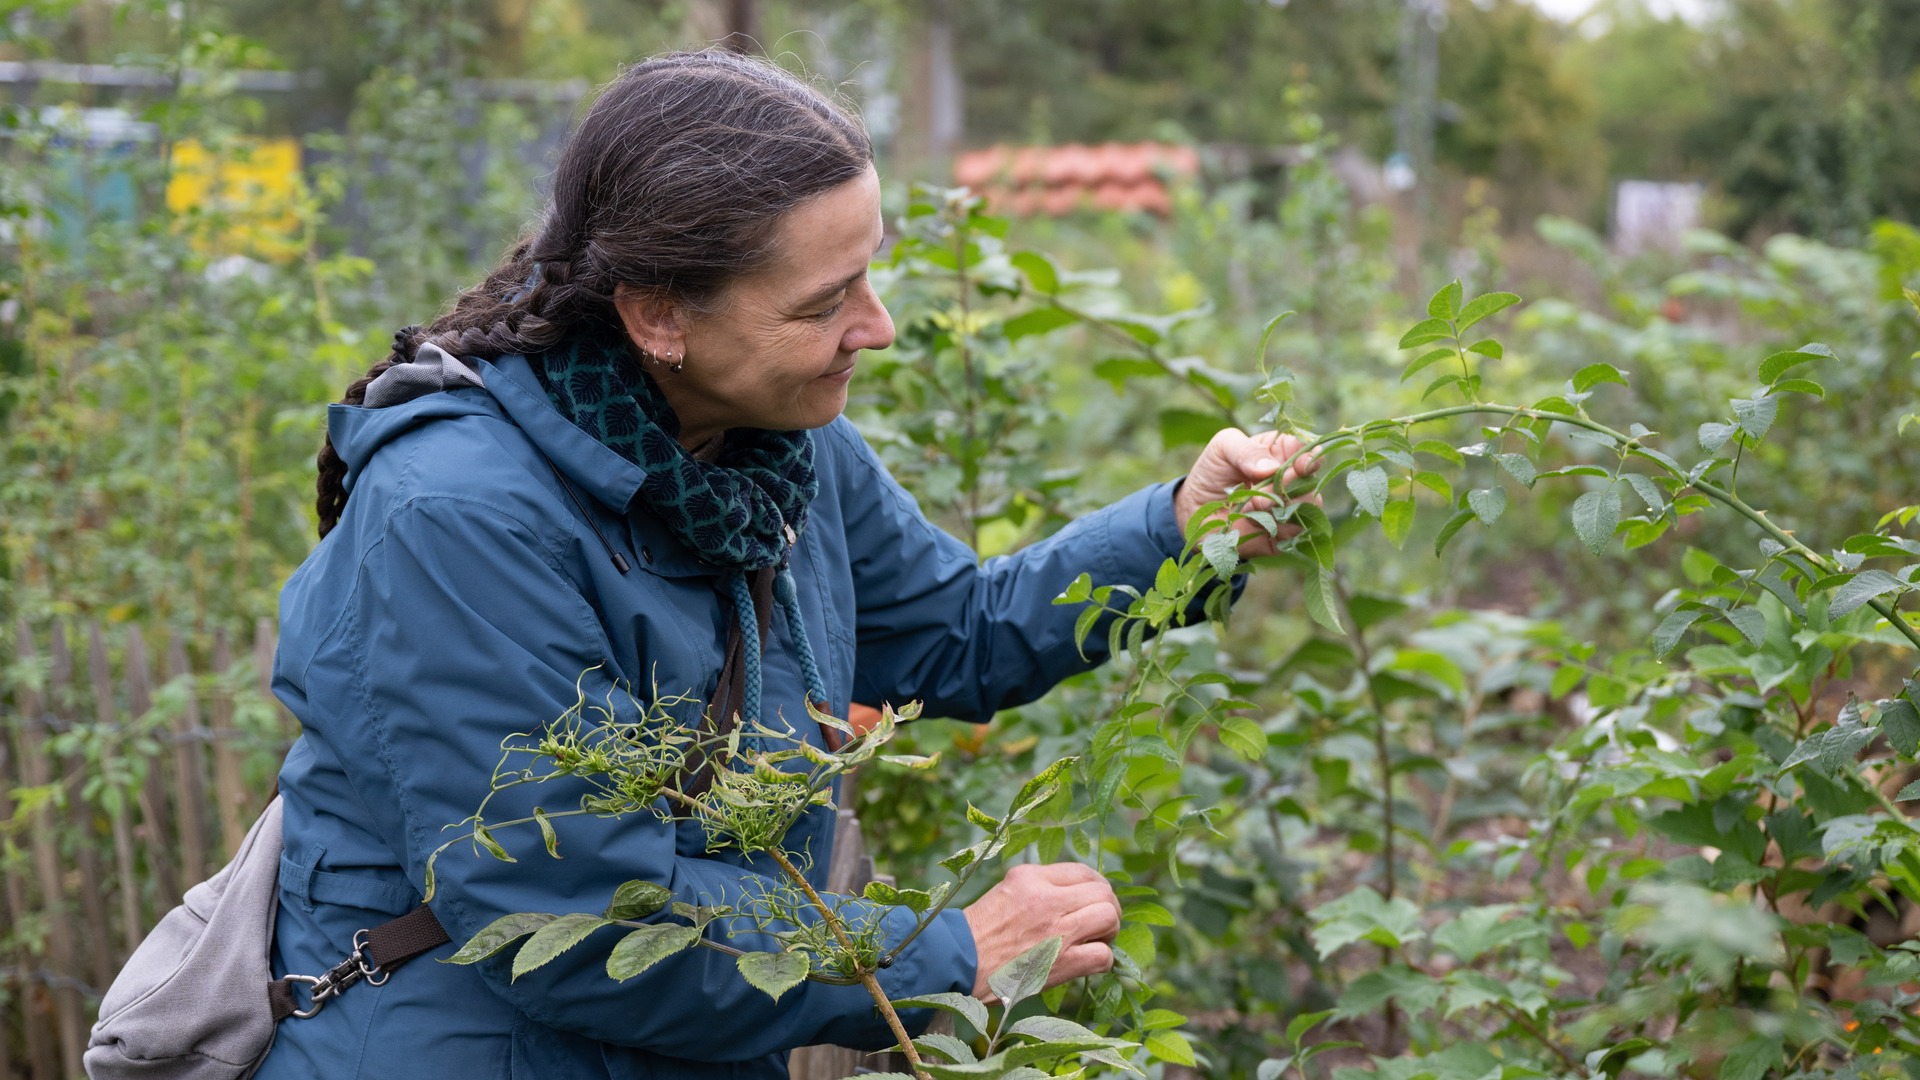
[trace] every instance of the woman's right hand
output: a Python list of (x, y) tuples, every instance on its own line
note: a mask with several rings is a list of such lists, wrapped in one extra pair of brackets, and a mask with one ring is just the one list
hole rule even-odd
[(1062, 937), (1063, 946), (1045, 985), (1049, 987), (1112, 968), (1111, 944), (1120, 927), (1120, 904), (1107, 880), (1085, 864), (1068, 862), (1044, 865), (1024, 864), (1010, 868), (1004, 879), (963, 911), (975, 941), (978, 967), (973, 997), (993, 1001), (987, 977), (1003, 965), (1049, 937)]

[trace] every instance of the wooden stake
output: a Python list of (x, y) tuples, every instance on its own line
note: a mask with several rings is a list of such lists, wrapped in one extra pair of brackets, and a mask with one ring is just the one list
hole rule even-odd
[[(81, 793), (87, 766), (84, 758), (71, 763), (64, 780), (72, 824), (77, 832), (75, 847), (81, 875), (81, 902), (86, 945), (95, 991), (103, 993), (112, 980), (115, 968), (103, 895), (103, 873), (97, 850), (97, 831), (92, 811)], [(74, 665), (61, 623), (53, 625), (49, 651), (51, 660), (49, 683), (52, 711), (62, 721), (71, 726), (76, 718), (73, 689)]]
[[(41, 906), (47, 920), (48, 966), (55, 974), (71, 978), (76, 975), (74, 938), (58, 865), (58, 845), (51, 807), (43, 807), (34, 817), (30, 831)], [(51, 764), (43, 746), (46, 720), (42, 697), (37, 690), (22, 685), (15, 696), (23, 721), (19, 729), (19, 756), (23, 780), (28, 787), (43, 787), (51, 783)], [(77, 990), (68, 985), (53, 990), (65, 1074), (70, 1077), (82, 1074), (85, 1039)], [(16, 656), (23, 661), (31, 661), (35, 655), (32, 636), (24, 618), (17, 623)]]
[(174, 749), (175, 797), (180, 819), (182, 869), (180, 883), (182, 891), (206, 879), (208, 875), (205, 760), (200, 737), (201, 716), (182, 634), (174, 634), (168, 644), (168, 680), (186, 679), (184, 708), (174, 717)]
[[(216, 685), (211, 704), (210, 724), (213, 729), (215, 765), (215, 783), (218, 802), (218, 810), (226, 861), (234, 857), (244, 836), (249, 820), (246, 810), (249, 800), (242, 781), (240, 752), (235, 745), (239, 733), (233, 728), (234, 706), (231, 695)], [(216, 679), (223, 677), (233, 664), (225, 628), (217, 628), (214, 633), (212, 663)]]
[[(43, 995), (33, 976), (34, 958), (24, 941), (17, 944), (12, 964), (29, 1071), (34, 1080), (56, 1080), (56, 1066), (47, 1036), (52, 1027), (39, 1013), (43, 1007)], [(16, 927), (29, 912), (25, 883), (10, 859), (0, 866), (0, 878), (4, 885), (4, 909), (0, 915)], [(12, 794), (17, 779), (13, 763), (16, 756), (4, 732), (0, 732), (0, 836), (8, 832), (14, 810)], [(0, 1076), (11, 1077), (11, 1064), (5, 1056), (5, 1036), (0, 1033)]]
[[(148, 868), (154, 879), (157, 912), (178, 903), (182, 895), (173, 863), (174, 853), (168, 809), (165, 755), (157, 755), (146, 763), (146, 775), (140, 798), (142, 825), (137, 834), (147, 853)], [(126, 659), (126, 681), (130, 722), (137, 730), (146, 731), (149, 715), (152, 709), (151, 668), (143, 636), (137, 626), (129, 626)]]
[[(106, 792), (102, 800), (108, 810), (115, 855), (117, 885), (126, 956), (131, 956), (143, 937), (144, 929), (141, 911), (139, 879), (135, 858), (131, 805), (136, 793), (124, 790)], [(102, 731), (112, 731), (117, 719), (110, 666), (103, 635), (96, 619), (88, 622), (88, 667), (96, 721)], [(110, 776), (115, 771), (109, 767), (125, 746), (125, 738), (110, 736), (103, 741), (102, 771)]]

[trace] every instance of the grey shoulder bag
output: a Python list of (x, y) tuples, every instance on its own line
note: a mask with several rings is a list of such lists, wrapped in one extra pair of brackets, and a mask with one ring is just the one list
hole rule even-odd
[[(363, 978), (377, 986), (400, 964), (451, 940), (427, 906), (355, 935), (353, 952), (334, 968), (319, 976), (293, 975), (273, 980), (270, 960), (277, 913), (282, 832), (281, 800), (276, 797), (246, 834), (234, 859), (213, 877), (189, 889), (182, 900), (140, 944), (104, 996), (83, 1061), (90, 1080), (242, 1080), (255, 1072), (273, 1044), (279, 1020), (314, 1016), (332, 998)], [(299, 1009), (292, 987), (298, 982), (309, 987), (309, 1006)]]

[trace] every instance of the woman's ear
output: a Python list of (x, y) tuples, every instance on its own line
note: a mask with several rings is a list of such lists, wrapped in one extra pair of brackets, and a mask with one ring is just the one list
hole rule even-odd
[(663, 295), (634, 289), (622, 284), (616, 288), (614, 303), (628, 336), (641, 355), (669, 366), (679, 362), (685, 354), (687, 328), (680, 306)]

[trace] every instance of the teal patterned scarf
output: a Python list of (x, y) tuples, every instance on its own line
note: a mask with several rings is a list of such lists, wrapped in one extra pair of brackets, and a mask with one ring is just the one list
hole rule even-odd
[(581, 429), (646, 472), (638, 498), (702, 559), (721, 568), (749, 571), (785, 564), (789, 543), (786, 529), (802, 530), (807, 506), (819, 491), (810, 432), (740, 428), (729, 431), (716, 462), (697, 461), (678, 443), (679, 421), (651, 376), (634, 361), (625, 334), (603, 330), (583, 332), (528, 360), (555, 407)]
[(810, 432), (739, 428), (730, 430), (715, 462), (697, 460), (678, 443), (679, 420), (654, 381), (633, 359), (625, 334), (611, 328), (579, 332), (548, 352), (527, 357), (555, 408), (575, 425), (646, 472), (636, 500), (661, 518), (670, 531), (705, 561), (724, 570), (723, 586), (733, 602), (740, 633), (744, 679), (739, 711), (748, 721), (761, 719), (761, 641), (749, 579), (752, 572), (774, 569), (772, 595), (783, 609), (809, 698), (824, 708), (828, 699), (804, 626), (788, 561), (792, 539), (804, 526), (807, 507), (819, 491)]

